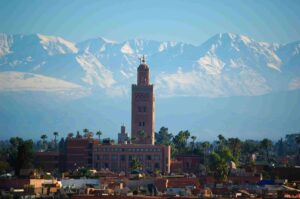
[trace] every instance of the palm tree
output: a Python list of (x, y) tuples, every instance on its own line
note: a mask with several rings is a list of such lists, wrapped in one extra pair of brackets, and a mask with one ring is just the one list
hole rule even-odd
[(272, 146), (272, 141), (266, 138), (264, 139), (260, 142), (261, 148), (265, 150), (267, 158), (267, 161), (269, 161), (269, 151)]
[(69, 133), (68, 134), (68, 138), (73, 138), (74, 134), (71, 132)]
[(100, 130), (96, 132), (96, 134), (99, 138), (99, 142), (101, 142), (100, 137), (102, 134), (102, 132)]
[(238, 159), (240, 155), (241, 147), (241, 142), (239, 138), (229, 138), (228, 140), (228, 144), (231, 151), (234, 156)]
[(197, 137), (195, 136), (191, 136), (192, 142), (192, 150), (194, 150), (195, 142), (195, 141)]
[(207, 158), (208, 150), (210, 146), (210, 143), (208, 141), (204, 141), (206, 142), (201, 143), (201, 146), (203, 150), (204, 154), (204, 163), (205, 167), (209, 166), (207, 164)]
[(130, 168), (132, 171), (137, 170), (141, 170), (142, 168), (142, 164), (138, 158), (137, 157), (133, 157), (130, 163), (131, 164)]
[(131, 137), (131, 142), (134, 143), (132, 142), (136, 141), (136, 137)]
[(84, 137), (89, 139), (93, 137), (93, 132), (89, 131), (86, 127), (84, 130), (83, 128), (84, 136)]
[(55, 144), (55, 149), (57, 149), (57, 140), (58, 132), (53, 132), (53, 134), (55, 138), (54, 140)]
[(83, 128), (84, 137), (88, 137), (87, 136), (89, 132), (89, 131), (86, 127), (84, 130)]
[(45, 148), (46, 144), (45, 146), (46, 143), (47, 135), (45, 134), (43, 134), (43, 136), (42, 134), (40, 138), (42, 139), (43, 146), (44, 144), (44, 150), (46, 147)]

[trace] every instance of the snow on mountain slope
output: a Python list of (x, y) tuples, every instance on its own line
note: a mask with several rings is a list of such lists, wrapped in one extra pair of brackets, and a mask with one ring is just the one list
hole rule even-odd
[(139, 64), (139, 57), (143, 54), (147, 56), (147, 61), (151, 68), (151, 80), (156, 86), (156, 93), (166, 96), (183, 95), (218, 97), (222, 96), (251, 95), (260, 95), (271, 92), (297, 88), (297, 79), (300, 75), (300, 56), (299, 52), (300, 41), (283, 45), (274, 43), (258, 42), (248, 36), (229, 33), (222, 33), (214, 36), (199, 46), (179, 42), (161, 41), (163, 42), (141, 39), (136, 39), (120, 42), (111, 41), (101, 37), (84, 41), (75, 44), (58, 37), (39, 35), (12, 35), (0, 34), (0, 71), (15, 71), (39, 74), (81, 85), (88, 88), (97, 88), (107, 93), (111, 92), (115, 94), (126, 95), (131, 83), (136, 82), (136, 69)]
[(11, 36), (3, 33), (0, 33), (0, 57), (4, 56), (10, 52), (10, 48), (12, 40)]
[(125, 43), (120, 50), (121, 52), (125, 54), (129, 54), (129, 55), (134, 53), (129, 43)]
[(106, 69), (99, 61), (96, 57), (91, 54), (85, 53), (87, 54), (79, 55), (76, 58), (77, 61), (82, 67), (85, 71), (85, 75), (82, 79), (82, 80), (90, 85), (94, 85), (95, 84), (103, 88), (111, 87), (112, 85), (116, 83), (116, 81), (114, 80), (112, 72)]
[(72, 83), (57, 79), (44, 76), (30, 73), (14, 72), (0, 72), (0, 91), (38, 91), (55, 92), (60, 91), (81, 90), (85, 90), (82, 86)]
[(75, 44), (60, 37), (49, 36), (38, 34), (37, 35), (40, 40), (41, 40), (40, 42), (45, 50), (47, 51), (49, 55), (61, 54), (72, 53), (77, 53), (78, 51), (78, 50), (75, 45)]

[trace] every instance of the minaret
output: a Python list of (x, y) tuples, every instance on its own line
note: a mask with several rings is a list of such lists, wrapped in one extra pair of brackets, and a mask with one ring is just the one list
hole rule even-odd
[(131, 135), (132, 143), (137, 144), (154, 144), (154, 103), (155, 99), (154, 97), (153, 86), (150, 82), (150, 76), (149, 67), (146, 63), (144, 55), (140, 60), (140, 64), (137, 70), (137, 84), (132, 84), (132, 106)]

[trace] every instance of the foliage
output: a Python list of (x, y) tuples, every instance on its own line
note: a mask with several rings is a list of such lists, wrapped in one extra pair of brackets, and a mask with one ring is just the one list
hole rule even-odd
[(24, 141), (24, 140), (18, 137), (15, 137), (10, 139), (11, 146), (9, 152), (9, 161), (10, 165), (14, 168), (16, 175), (18, 175), (20, 174), (20, 170), (26, 168), (32, 168), (33, 166), (33, 158), (34, 154), (33, 147), (33, 142), (32, 140), (28, 140)]
[(100, 130), (96, 132), (97, 137), (98, 135), (99, 141), (99, 142), (102, 140), (100, 140), (102, 133), (103, 135), (102, 130), (101, 132)]
[(155, 133), (155, 144), (159, 144), (170, 145), (172, 141), (173, 136), (172, 134), (168, 132), (168, 128), (164, 127), (161, 127), (158, 133)]
[(130, 163), (130, 167), (131, 171), (138, 170), (140, 170), (142, 168), (142, 164), (138, 158), (134, 157), (133, 157)]
[(227, 178), (228, 172), (228, 168), (226, 160), (223, 158), (222, 157), (222, 156), (215, 152), (212, 152), (209, 157), (209, 162), (210, 170), (211, 170), (213, 175), (217, 180), (221, 181), (225, 181)]
[(264, 139), (260, 142), (260, 146), (265, 152), (266, 157), (265, 157), (268, 162), (269, 160), (269, 151), (273, 145), (272, 141), (266, 138)]
[(185, 131), (181, 131), (173, 138), (173, 142), (175, 146), (175, 147), (180, 154), (186, 152), (187, 140), (188, 140), (190, 136), (190, 132), (187, 130)]

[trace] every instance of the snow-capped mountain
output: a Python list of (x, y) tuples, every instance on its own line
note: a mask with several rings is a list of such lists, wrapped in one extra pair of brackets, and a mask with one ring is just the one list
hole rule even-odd
[(155, 84), (156, 94), (156, 130), (162, 126), (168, 126), (173, 133), (182, 129), (188, 129), (195, 133), (200, 139), (214, 138), (221, 132), (229, 136), (235, 136), (243, 131), (243, 136), (250, 138), (267, 137), (271, 134), (278, 137), (284, 133), (299, 131), (300, 85), (300, 42), (285, 44), (270, 43), (258, 41), (243, 35), (229, 33), (217, 34), (199, 46), (181, 42), (159, 41), (136, 39), (120, 42), (113, 41), (100, 37), (76, 43), (57, 37), (38, 34), (28, 35), (10, 35), (2, 33), (0, 37), (0, 137), (4, 135), (17, 136), (39, 137), (39, 133), (57, 131), (65, 133), (86, 128), (94, 130), (101, 129), (108, 136), (115, 135), (121, 123), (130, 127), (130, 85), (136, 82), (136, 70), (139, 64), (139, 57), (144, 53), (151, 70), (151, 82)]
[(300, 61), (300, 41), (284, 45), (275, 43), (259, 42), (246, 36), (229, 33), (217, 34), (199, 46), (179, 42), (157, 41), (137, 39), (120, 42), (112, 41), (101, 37), (77, 43), (70, 42), (60, 37), (40, 35), (9, 35), (2, 33), (0, 37), (0, 72), (9, 71), (28, 73), (54, 78), (79, 85), (87, 89), (94, 89), (106, 95), (125, 95), (129, 93), (130, 84), (136, 81), (136, 69), (139, 63), (139, 58), (142, 54), (146, 54), (151, 70), (152, 81), (156, 86), (157, 95), (164, 96), (207, 96), (211, 97), (230, 96), (245, 96), (260, 95), (276, 91), (300, 88), (300, 71), (299, 67)]

